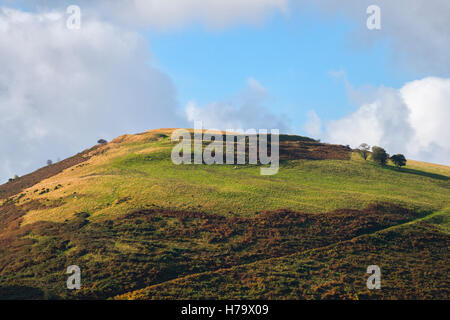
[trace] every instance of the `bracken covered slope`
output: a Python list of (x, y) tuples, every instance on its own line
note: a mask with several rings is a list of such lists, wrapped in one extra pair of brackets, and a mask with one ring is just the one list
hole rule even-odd
[[(50, 298), (184, 299), (218, 298), (373, 299), (406, 298), (410, 299), (449, 298), (448, 264), (450, 199), (449, 167), (411, 161), (406, 168), (381, 167), (361, 159), (347, 147), (324, 144), (305, 137), (280, 136), (280, 171), (274, 176), (260, 176), (260, 165), (174, 165), (169, 157), (174, 144), (169, 138), (174, 129), (158, 129), (135, 135), (124, 135), (104, 145), (96, 146), (73, 157), (0, 186), (0, 298)], [(365, 284), (367, 265), (379, 265), (382, 271), (382, 290), (368, 290)], [(82, 269), (82, 289), (71, 291), (66, 289), (66, 267), (76, 264)]]

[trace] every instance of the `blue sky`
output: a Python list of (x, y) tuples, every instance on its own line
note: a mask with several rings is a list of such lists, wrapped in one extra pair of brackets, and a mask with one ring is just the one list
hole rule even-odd
[(356, 48), (350, 44), (349, 34), (356, 24), (342, 17), (326, 20), (309, 11), (308, 15), (299, 13), (289, 16), (277, 15), (258, 26), (240, 26), (224, 30), (212, 30), (198, 25), (171, 32), (144, 32), (149, 41), (155, 64), (169, 74), (175, 82), (180, 103), (184, 105), (193, 99), (200, 104), (206, 104), (212, 101), (226, 99), (240, 90), (250, 76), (264, 86), (268, 93), (267, 107), (275, 113), (288, 113), (296, 132), (302, 132), (301, 126), (305, 121), (306, 112), (312, 108), (325, 121), (343, 116), (356, 108), (349, 100), (343, 78), (332, 74), (338, 71), (344, 72), (348, 81), (355, 87), (366, 86), (378, 87), (382, 85), (397, 88), (410, 79), (391, 71), (388, 60), (389, 48), (386, 42), (381, 40), (364, 47)]
[[(208, 127), (222, 129), (263, 129), (278, 128), (287, 133), (306, 135), (327, 142), (356, 147), (363, 142), (384, 147), (391, 153), (403, 153), (409, 158), (439, 163), (450, 164), (449, 126), (450, 116), (450, 2), (446, 0), (344, 0), (207, 0), (135, 0), (131, 1), (87, 0), (0, 0), (0, 130), (0, 180), (32, 171), (44, 165), (48, 159), (63, 159), (93, 145), (100, 137), (109, 140), (126, 133), (137, 133), (156, 128), (193, 126), (193, 121), (200, 120)], [(366, 28), (367, 7), (373, 4), (380, 6), (381, 29), (371, 31)], [(78, 5), (82, 16), (79, 30), (68, 29), (68, 5)]]

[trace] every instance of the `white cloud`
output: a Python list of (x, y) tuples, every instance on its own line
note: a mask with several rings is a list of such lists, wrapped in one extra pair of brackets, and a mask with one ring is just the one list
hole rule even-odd
[(117, 8), (115, 12), (119, 13), (124, 20), (144, 26), (153, 26), (165, 28), (169, 28), (187, 24), (198, 21), (208, 26), (216, 28), (220, 28), (235, 24), (244, 23), (257, 23), (269, 14), (275, 11), (285, 11), (287, 7), (287, 0), (221, 0), (210, 0), (206, 1), (202, 0), (142, 0), (126, 1), (122, 0), (113, 5)]
[(198, 121), (202, 121), (203, 128), (223, 130), (230, 129), (278, 129), (281, 131), (285, 131), (289, 129), (288, 120), (283, 116), (278, 116), (272, 113), (264, 104), (267, 98), (267, 93), (264, 87), (255, 79), (249, 78), (245, 89), (236, 96), (228, 101), (213, 102), (200, 107), (193, 101), (188, 103), (185, 110), (187, 119), (191, 122)]
[(309, 136), (312, 137), (317, 137), (321, 136), (322, 132), (322, 122), (321, 120), (314, 110), (309, 110), (307, 114), (307, 120), (305, 124), (304, 125), (304, 129)]
[[(449, 30), (450, 12), (450, 0), (376, 0), (317, 0), (313, 2), (305, 0), (291, 3), (302, 7), (307, 4), (313, 4), (319, 11), (334, 15), (341, 14), (352, 19), (355, 28), (350, 38), (354, 45), (369, 44), (381, 39), (388, 40), (391, 50), (392, 58), (396, 67), (401, 66), (408, 72), (412, 70), (427, 75), (431, 73), (435, 75), (447, 76), (450, 71), (450, 34)], [(367, 17), (366, 10), (368, 6), (374, 4), (378, 5), (381, 9), (381, 30), (372, 31), (367, 29), (366, 24)]]
[(90, 10), (90, 12), (135, 26), (162, 29), (171, 29), (197, 23), (216, 29), (241, 24), (257, 24), (261, 22), (268, 16), (276, 12), (287, 13), (289, 0), (117, 0), (113, 1), (109, 0), (79, 0), (74, 3), (72, 0), (22, 0), (32, 6), (37, 7), (53, 8), (57, 6), (61, 8), (70, 4), (78, 4), (82, 10)]
[[(344, 16), (351, 20), (354, 28), (350, 35), (351, 42), (358, 46), (372, 43), (378, 40), (387, 40), (395, 67), (404, 66), (403, 71), (414, 71), (421, 76), (428, 75), (448, 76), (450, 69), (450, 34), (448, 30), (448, 21), (450, 21), (450, 0), (377, 0), (376, 4), (373, 0), (228, 0), (120, 0), (113, 1), (107, 0), (79, 0), (75, 2), (81, 7), (84, 14), (93, 14), (133, 26), (145, 27), (166, 30), (199, 23), (214, 28), (222, 28), (242, 24), (256, 24), (275, 13), (283, 13), (287, 16), (296, 9), (303, 10), (314, 7), (318, 12), (333, 16)], [(23, 2), (33, 8), (65, 8), (68, 4), (73, 4), (73, 0), (3, 0), (7, 3), (18, 5)], [(366, 26), (367, 14), (366, 9), (374, 3), (381, 8), (381, 30), (368, 30)]]
[(367, 7), (374, 4), (374, 0), (225, 0), (136, 0), (132, 1), (126, 0), (117, 1), (101, 0), (99, 10), (104, 11), (115, 17), (134, 25), (164, 29), (183, 26), (194, 23), (200, 23), (213, 28), (220, 28), (232, 26), (238, 24), (252, 24), (260, 22), (266, 17), (276, 12), (288, 13), (295, 7), (305, 8), (312, 5), (322, 12), (345, 15), (353, 21), (355, 28), (350, 36), (354, 43), (362, 44), (369, 43), (382, 39), (388, 41), (392, 49), (391, 53), (396, 66), (402, 65), (407, 70), (413, 70), (427, 74), (446, 75), (450, 70), (450, 32), (448, 32), (450, 17), (450, 0), (377, 0), (376, 4), (381, 8), (382, 29), (375, 31), (371, 31), (366, 28)]
[[(85, 14), (94, 14), (134, 26), (162, 29), (171, 29), (198, 23), (215, 28), (220, 28), (243, 24), (252, 24), (260, 22), (272, 14), (283, 12), (286, 16), (296, 9), (302, 10), (314, 7), (318, 12), (333, 16), (340, 15), (351, 19), (354, 29), (350, 36), (353, 43), (358, 45), (370, 43), (381, 39), (388, 40), (395, 67), (402, 65), (405, 71), (414, 70), (422, 75), (431, 75), (448, 76), (450, 69), (450, 34), (448, 30), (448, 21), (450, 21), (450, 0), (379, 0), (375, 2), (371, 0), (118, 0), (114, 1), (106, 0), (78, 0), (76, 2)], [(73, 0), (4, 0), (8, 4), (20, 5), (24, 3), (33, 8), (65, 8), (68, 4), (73, 4)], [(367, 6), (377, 4), (381, 9), (381, 30), (367, 30), (366, 23), (368, 16), (366, 12)]]
[(410, 152), (426, 156), (433, 157), (430, 153), (437, 152), (436, 157), (437, 161), (450, 164), (450, 128), (449, 124), (450, 120), (450, 79), (432, 78), (427, 78), (422, 80), (410, 82), (403, 87), (400, 92), (406, 104), (410, 110), (410, 122), (415, 131), (415, 136), (413, 142), (409, 147)]
[(170, 77), (149, 65), (150, 58), (145, 40), (137, 33), (125, 31), (110, 24), (94, 19), (84, 19), (80, 30), (67, 30), (63, 13), (38, 14), (0, 8), (0, 60), (2, 64), (0, 71), (0, 149), (0, 182), (15, 174), (24, 174), (45, 164), (46, 159), (64, 158), (96, 143), (99, 138), (112, 138), (124, 133), (148, 130), (153, 127), (175, 127), (184, 124), (176, 115), (175, 90)]
[(326, 127), (326, 140), (333, 143), (349, 144), (355, 147), (363, 142), (373, 145), (378, 145), (386, 148), (389, 153), (403, 153), (409, 158), (445, 164), (450, 165), (450, 147), (449, 143), (450, 131), (449, 121), (450, 117), (450, 79), (431, 77), (413, 81), (406, 84), (399, 90), (388, 88), (380, 88), (377, 92), (377, 99), (371, 103), (364, 104), (355, 112), (341, 119), (329, 122)]

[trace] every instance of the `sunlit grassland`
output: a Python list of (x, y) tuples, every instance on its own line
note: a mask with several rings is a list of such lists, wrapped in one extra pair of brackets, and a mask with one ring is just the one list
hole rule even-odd
[(432, 173), (443, 175), (450, 176), (450, 168), (449, 166), (431, 163), (413, 160), (408, 160), (407, 163), (406, 168), (421, 170)]
[(424, 221), (430, 224), (438, 227), (441, 231), (445, 233), (450, 234), (450, 206), (447, 207), (434, 213), (433, 213), (421, 219), (420, 220), (420, 221)]
[[(24, 224), (42, 220), (62, 222), (77, 212), (89, 212), (91, 220), (120, 215), (137, 209), (157, 207), (179, 210), (196, 210), (224, 215), (250, 216), (262, 211), (283, 208), (315, 213), (341, 208), (361, 209), (376, 201), (386, 201), (423, 211), (438, 211), (449, 205), (450, 193), (448, 173), (445, 166), (439, 166), (439, 172), (432, 164), (428, 173), (426, 164), (422, 163), (398, 170), (391, 166), (381, 167), (370, 161), (364, 161), (354, 153), (351, 160), (295, 160), (282, 162), (278, 174), (271, 176), (260, 176), (260, 167), (253, 165), (174, 165), (169, 157), (173, 145), (167, 137), (152, 139), (144, 135), (138, 139), (133, 137), (132, 142), (110, 143), (105, 153), (94, 157), (84, 165), (70, 169), (27, 190), (25, 199), (37, 199), (45, 204), (59, 199), (63, 200), (63, 205), (53, 208), (45, 208), (31, 211), (24, 217)], [(40, 195), (34, 190), (49, 187), (50, 192)], [(63, 187), (54, 191), (54, 186), (60, 183)]]
[[(448, 263), (450, 200), (450, 167), (411, 161), (406, 168), (398, 169), (390, 165), (382, 167), (353, 153), (351, 160), (291, 160), (282, 162), (278, 175), (262, 176), (258, 165), (173, 165), (170, 156), (173, 145), (165, 132), (126, 135), (93, 149), (88, 160), (68, 168), (6, 200), (2, 213), (7, 223), (3, 233), (4, 241), (0, 247), (0, 289), (20, 285), (25, 297), (53, 296), (63, 298), (200, 298), (260, 299), (397, 298), (448, 298)], [(79, 291), (65, 291), (65, 266), (73, 264), (82, 266), (84, 287)], [(369, 292), (365, 284), (367, 265), (379, 264), (383, 271), (383, 291)]]

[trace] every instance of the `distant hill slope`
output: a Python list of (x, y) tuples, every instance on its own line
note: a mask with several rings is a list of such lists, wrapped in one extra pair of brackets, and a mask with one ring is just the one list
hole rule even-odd
[[(361, 159), (347, 147), (324, 144), (305, 137), (280, 135), (280, 171), (275, 176), (260, 176), (259, 165), (173, 165), (170, 156), (174, 143), (170, 141), (171, 129), (158, 129), (135, 135), (124, 135), (104, 145), (99, 145), (52, 166), (46, 167), (0, 187), (0, 298), (26, 297), (31, 298), (200, 298), (209, 296), (216, 298), (371, 298), (425, 298), (435, 296), (449, 299), (448, 266), (440, 262), (448, 260), (450, 191), (450, 168), (411, 161), (401, 171), (391, 166), (382, 167)], [(389, 269), (388, 290), (384, 293), (368, 291), (364, 284), (366, 265), (371, 259)], [(83, 272), (83, 288), (77, 292), (65, 290), (65, 267), (78, 264)], [(226, 285), (223, 290), (213, 290), (221, 283)], [(406, 275), (416, 280), (404, 284)]]
[(100, 146), (94, 146), (94, 147), (69, 158), (48, 166), (39, 169), (31, 173), (15, 179), (7, 183), (0, 185), (0, 199), (5, 199), (11, 196), (15, 195), (19, 193), (25, 189), (30, 187), (45, 179), (49, 178), (61, 172), (66, 169), (88, 160), (91, 156), (91, 152), (98, 148)]

